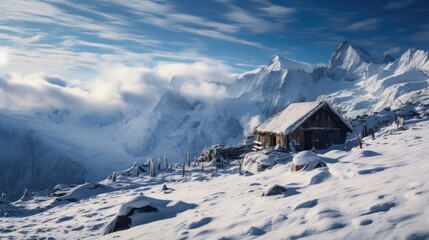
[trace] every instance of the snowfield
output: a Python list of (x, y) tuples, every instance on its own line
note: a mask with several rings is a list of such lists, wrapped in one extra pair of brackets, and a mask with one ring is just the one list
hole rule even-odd
[[(354, 148), (349, 151), (333, 150), (317, 154), (328, 166), (310, 171), (290, 172), (291, 161), (279, 161), (264, 171), (244, 176), (237, 173), (237, 168), (215, 172), (211, 166), (201, 171), (201, 166), (191, 167), (182, 178), (179, 168), (171, 173), (163, 171), (151, 179), (146, 172), (136, 178), (131, 170), (132, 177), (118, 173), (117, 182), (107, 179), (97, 184), (79, 185), (57, 199), (53, 197), (35, 197), (31, 200), (0, 204), (0, 239), (7, 239), (219, 239), (422, 239), (429, 239), (429, 160), (429, 122), (427, 118), (411, 119), (405, 122), (406, 131), (397, 131), (395, 126), (389, 126), (377, 131), (375, 141), (370, 137), (365, 137), (363, 149)], [(132, 225), (130, 229), (102, 235), (119, 213), (123, 214), (139, 204), (150, 205), (159, 210), (155, 212), (143, 212), (132, 214)], [(261, 193), (277, 184), (286, 189), (282, 194), (261, 197)]]

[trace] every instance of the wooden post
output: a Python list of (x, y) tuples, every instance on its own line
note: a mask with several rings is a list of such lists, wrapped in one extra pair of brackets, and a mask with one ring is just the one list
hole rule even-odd
[(185, 165), (187, 164), (183, 163), (182, 168), (182, 177), (186, 176), (185, 175)]
[(397, 119), (397, 130), (405, 130), (404, 126), (403, 128), (404, 117), (398, 116)]
[(164, 155), (165, 168), (168, 170), (169, 168), (168, 160), (166, 155)]
[(361, 134), (356, 134), (356, 138), (358, 142), (360, 149), (362, 149), (362, 143)]
[(368, 127), (366, 122), (364, 122), (363, 126), (363, 130), (362, 131), (363, 137), (369, 136), (368, 135)]
[(152, 177), (156, 177), (155, 169), (154, 165), (153, 160), (154, 159), (150, 158), (149, 166), (150, 170), (150, 176)]
[(191, 165), (191, 156), (190, 152), (187, 152), (187, 162), (189, 168)]
[(242, 164), (243, 164), (241, 159), (239, 162), (239, 175), (242, 175)]

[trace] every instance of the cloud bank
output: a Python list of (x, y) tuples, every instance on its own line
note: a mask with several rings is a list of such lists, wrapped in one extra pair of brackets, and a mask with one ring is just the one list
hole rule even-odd
[(23, 74), (17, 73), (4, 73), (0, 75), (0, 109), (16, 112), (27, 113), (41, 113), (56, 110), (66, 110), (70, 112), (71, 119), (77, 121), (84, 119), (93, 119), (100, 120), (113, 117), (118, 118), (132, 107), (137, 107), (141, 113), (149, 113), (166, 90), (178, 91), (187, 98), (201, 100), (209, 102), (216, 98), (225, 97), (227, 93), (224, 85), (232, 81), (235, 76), (227, 65), (219, 61), (207, 59), (203, 61), (188, 63), (162, 62), (151, 68), (147, 67), (130, 67), (122, 65), (114, 65), (108, 68), (91, 81), (68, 81), (57, 75), (50, 75), (46, 73)]

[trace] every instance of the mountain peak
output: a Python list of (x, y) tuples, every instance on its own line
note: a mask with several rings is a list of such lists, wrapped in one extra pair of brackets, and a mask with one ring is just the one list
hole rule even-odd
[(411, 68), (416, 68), (420, 70), (422, 70), (426, 72), (429, 72), (429, 52), (420, 49), (414, 48), (410, 48), (402, 54), (400, 58), (398, 60), (398, 64), (400, 65), (400, 69), (405, 70)]
[(291, 70), (302, 70), (306, 72), (312, 72), (314, 67), (310, 64), (309, 63), (301, 62), (291, 59), (281, 57), (280, 55), (276, 55), (271, 61), (266, 68), (267, 70), (272, 71)]
[(342, 41), (343, 42), (339, 45), (338, 49), (344, 47), (346, 47), (351, 46), (350, 42), (346, 40)]
[(359, 47), (353, 45), (346, 40), (341, 43), (332, 56), (328, 64), (329, 68), (335, 67), (345, 69), (350, 69), (350, 67), (360, 65), (363, 63), (370, 63), (373, 61), (371, 55), (363, 49)]
[(390, 54), (386, 54), (382, 62), (382, 64), (387, 64), (395, 61), (395, 57), (394, 59)]
[(279, 60), (283, 58), (279, 55), (276, 55), (273, 59), (272, 61), (281, 61)]

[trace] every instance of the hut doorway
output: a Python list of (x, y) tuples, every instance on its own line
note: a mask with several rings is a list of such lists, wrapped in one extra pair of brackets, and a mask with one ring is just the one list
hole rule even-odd
[(271, 134), (270, 137), (270, 147), (276, 146), (276, 135), (275, 134)]
[(312, 131), (305, 131), (304, 142), (304, 150), (311, 150), (313, 148), (314, 144), (314, 132)]

